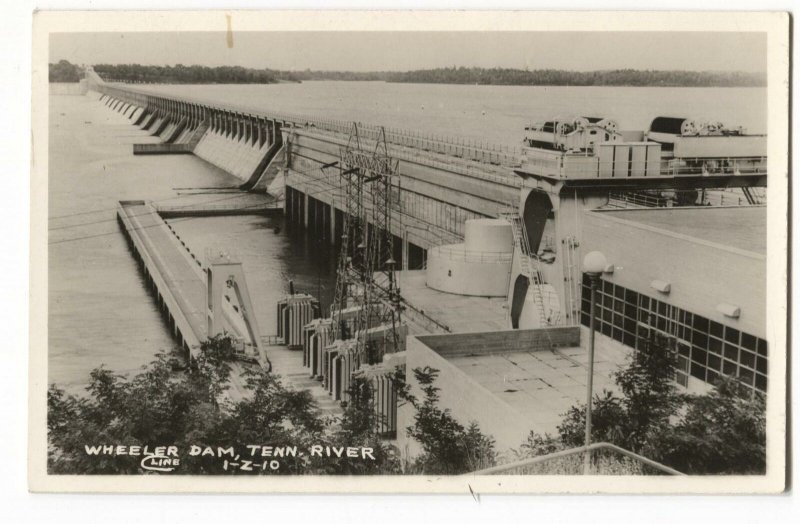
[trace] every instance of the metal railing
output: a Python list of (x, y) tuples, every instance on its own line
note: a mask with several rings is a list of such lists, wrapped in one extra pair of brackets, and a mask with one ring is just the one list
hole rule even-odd
[[(396, 128), (384, 128), (387, 142), (459, 158), (500, 166), (518, 166), (521, 153), (518, 148), (460, 137), (443, 134), (424, 133), (416, 131)], [(258, 110), (237, 104), (222, 104), (216, 101), (196, 97), (171, 95), (152, 89), (131, 86), (124, 84), (111, 84), (101, 80), (93, 82), (94, 88), (106, 94), (121, 96), (129, 95), (141, 104), (147, 97), (160, 98), (166, 100), (201, 105), (249, 117), (266, 118), (302, 126), (310, 126), (331, 130), (339, 133), (350, 134), (353, 122), (287, 112)], [(381, 125), (359, 123), (359, 131), (364, 138), (377, 139), (381, 133)]]
[(472, 472), (467, 475), (584, 475), (584, 453), (591, 453), (591, 475), (664, 475), (685, 476), (685, 474), (658, 462), (610, 443), (602, 442), (570, 449)]
[(667, 199), (661, 197), (635, 192), (610, 192), (608, 196), (610, 204), (616, 207), (667, 207)]
[(655, 166), (651, 161), (638, 161), (630, 160), (623, 162), (601, 160), (599, 156), (591, 152), (570, 153), (529, 148), (522, 151), (522, 169), (540, 175), (561, 178), (619, 178), (665, 176), (718, 176), (767, 175), (767, 158), (762, 156), (744, 157), (682, 157), (658, 159)]
[(469, 251), (450, 246), (444, 245), (433, 248), (441, 255), (451, 260), (455, 260), (468, 262), (489, 263), (494, 263), (509, 262), (512, 260), (513, 252), (491, 252)]
[[(522, 181), (511, 173), (491, 164), (477, 160), (464, 159), (457, 156), (451, 156), (428, 149), (417, 147), (412, 143), (400, 142), (389, 142), (390, 155), (395, 158), (444, 170), (513, 187), (521, 187)], [(334, 129), (341, 126), (328, 126), (324, 127), (312, 126), (303, 126), (292, 128), (292, 131), (300, 135), (304, 133), (315, 134), (324, 134), (335, 138), (340, 141), (340, 145), (345, 145), (347, 141), (346, 137), (352, 130), (352, 122), (348, 128)], [(360, 139), (365, 142), (370, 140), (369, 136), (361, 136), (363, 124), (359, 124)], [(517, 167), (521, 164), (518, 158), (511, 167)], [(374, 146), (374, 142), (368, 146)]]

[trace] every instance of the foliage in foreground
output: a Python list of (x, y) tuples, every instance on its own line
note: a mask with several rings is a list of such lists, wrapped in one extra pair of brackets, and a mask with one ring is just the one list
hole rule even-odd
[[(623, 396), (605, 390), (593, 399), (592, 441), (612, 443), (688, 474), (764, 474), (766, 469), (766, 404), (763, 395), (751, 392), (733, 378), (723, 378), (709, 393), (702, 395), (679, 393), (673, 381), (675, 352), (671, 342), (664, 337), (657, 336), (646, 341), (633, 355), (629, 367), (616, 373), (615, 380)], [(569, 408), (558, 428), (559, 436), (531, 434), (517, 453), (518, 458), (529, 458), (584, 445), (585, 403)]]
[[(225, 393), (229, 388), (231, 340), (221, 336), (208, 341), (188, 372), (175, 372), (178, 362), (164, 354), (157, 355), (155, 360), (140, 373), (129, 380), (102, 367), (92, 371), (86, 397), (74, 397), (52, 385), (48, 392), (49, 469), (51, 473), (116, 474), (144, 473), (139, 464), (142, 457), (120, 456), (87, 456), (84, 445), (165, 446), (174, 445), (183, 450), (193, 445), (229, 447), (232, 442), (243, 444), (269, 444), (274, 446), (309, 445), (316, 437), (322, 438), (325, 422), (317, 415), (313, 400), (308, 392), (286, 389), (274, 375), (258, 371), (250, 371), (246, 379), (249, 397), (235, 404), (227, 400)], [(181, 455), (180, 473), (221, 473), (219, 459), (211, 457)], [(298, 472), (304, 465), (302, 460), (285, 459), (280, 473)]]
[[(494, 438), (482, 433), (476, 422), (471, 423), (466, 428), (454, 418), (448, 409), (442, 409), (438, 406), (440, 389), (433, 384), (438, 375), (438, 370), (427, 367), (412, 370), (423, 394), (422, 399), (414, 397), (406, 386), (400, 387), (399, 397), (412, 405), (415, 411), (413, 424), (406, 429), (408, 435), (421, 444), (422, 451), (407, 468), (409, 473), (447, 475), (460, 474), (487, 468), (496, 464), (497, 457)], [(399, 384), (399, 378), (394, 380)]]
[[(48, 389), (48, 467), (51, 474), (142, 474), (141, 456), (88, 456), (85, 445), (142, 446), (177, 446), (182, 452), (193, 446), (216, 449), (237, 445), (236, 452), (246, 456), (248, 444), (309, 450), (312, 446), (353, 447), (371, 447), (375, 460), (352, 460), (314, 456), (281, 457), (277, 474), (353, 474), (392, 473), (400, 471), (398, 459), (375, 433), (376, 422), (369, 385), (363, 378), (356, 378), (350, 391), (350, 400), (340, 421), (322, 415), (309, 392), (287, 388), (276, 375), (257, 369), (250, 369), (245, 372), (247, 396), (235, 403), (225, 395), (230, 386), (231, 363), (234, 357), (233, 339), (220, 335), (203, 343), (200, 354), (188, 371), (181, 371), (182, 362), (161, 353), (140, 373), (129, 379), (101, 367), (91, 372), (86, 397), (75, 397), (54, 386)], [(182, 474), (223, 474), (222, 459), (212, 456), (190, 456), (181, 452), (181, 465), (177, 471)]]

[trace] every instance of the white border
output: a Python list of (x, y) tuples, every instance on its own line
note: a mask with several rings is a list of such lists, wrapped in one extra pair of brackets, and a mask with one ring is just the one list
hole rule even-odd
[[(785, 383), (777, 378), (785, 375), (785, 359), (776, 351), (786, 347), (786, 283), (788, 136), (788, 15), (781, 13), (746, 13), (476, 12), (344, 12), (324, 11), (264, 12), (101, 12), (37, 13), (34, 20), (33, 73), (33, 170), (31, 182), (31, 280), (29, 476), (31, 490), (44, 491), (137, 492), (372, 492), (461, 493), (470, 492), (561, 493), (594, 492), (617, 493), (761, 493), (782, 491), (784, 484), (784, 414)], [(769, 388), (768, 476), (762, 477), (669, 478), (497, 477), (275, 477), (239, 478), (163, 476), (127, 477), (105, 476), (43, 476), (46, 455), (45, 414), (47, 320), (46, 195), (47, 151), (47, 34), (57, 31), (206, 31), (225, 30), (225, 13), (233, 16), (234, 31), (292, 30), (379, 30), (450, 31), (454, 30), (555, 31), (569, 30), (706, 31), (764, 31), (768, 33), (768, 82), (770, 182), (768, 200), (767, 294), (770, 298), (767, 332), (772, 355)]]

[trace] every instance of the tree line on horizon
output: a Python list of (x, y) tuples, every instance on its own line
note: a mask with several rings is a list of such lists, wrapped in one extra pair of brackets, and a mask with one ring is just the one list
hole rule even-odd
[(72, 64), (66, 60), (61, 60), (57, 63), (49, 63), (49, 82), (54, 83), (75, 83), (84, 78), (84, 74), (83, 69), (79, 66)]
[(766, 76), (759, 73), (705, 71), (615, 69), (617, 70), (575, 71), (549, 69), (527, 70), (507, 68), (452, 67), (397, 72), (393, 71), (358, 72), (348, 71), (286, 71), (228, 66), (213, 67), (194, 65), (161, 66), (134, 64), (100, 64), (93, 67), (104, 80), (137, 83), (212, 84), (262, 84), (319, 80), (354, 81), (381, 81), (399, 83), (421, 83), (534, 86), (616, 86), (711, 87), (766, 87)]

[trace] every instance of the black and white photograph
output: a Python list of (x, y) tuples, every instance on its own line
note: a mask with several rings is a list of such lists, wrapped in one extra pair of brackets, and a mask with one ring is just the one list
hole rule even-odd
[(340, 13), (333, 19), (231, 11), (175, 22), (174, 13), (35, 13), (34, 154), (32, 197), (31, 319), (47, 329), (31, 330), (31, 489), (74, 491), (571, 492), (780, 492), (786, 485), (788, 185), (788, 15), (780, 13), (665, 14), (563, 13), (518, 18), (512, 12), (478, 19), (463, 13)]

